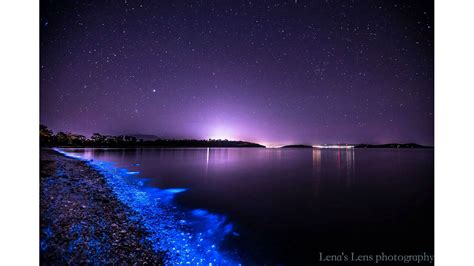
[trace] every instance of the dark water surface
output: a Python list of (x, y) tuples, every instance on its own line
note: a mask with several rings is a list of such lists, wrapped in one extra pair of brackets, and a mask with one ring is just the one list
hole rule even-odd
[(191, 210), (199, 209), (226, 216), (233, 226), (233, 233), (228, 233), (218, 249), (236, 251), (242, 263), (304, 265), (317, 263), (321, 252), (325, 254), (336, 254), (354, 252), (361, 254), (374, 254), (382, 252), (393, 254), (408, 254), (433, 253), (434, 207), (433, 187), (434, 183), (434, 154), (432, 149), (278, 149), (252, 148), (210, 148), (154, 149), (65, 149), (84, 158), (116, 163), (117, 167), (125, 168), (129, 171), (139, 172), (135, 178), (150, 178), (146, 185), (163, 189), (172, 188), (187, 188), (184, 192), (177, 194), (175, 201), (178, 206)]

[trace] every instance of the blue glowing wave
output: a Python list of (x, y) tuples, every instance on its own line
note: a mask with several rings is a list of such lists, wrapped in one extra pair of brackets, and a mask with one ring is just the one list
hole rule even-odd
[(137, 172), (130, 172), (125, 169), (114, 167), (112, 163), (86, 159), (59, 149), (55, 149), (59, 153), (84, 161), (104, 175), (106, 181), (112, 189), (117, 198), (136, 212), (138, 217), (129, 217), (133, 220), (142, 222), (150, 234), (149, 238), (155, 251), (166, 251), (166, 258), (167, 264), (176, 265), (184, 264), (193, 265), (242, 265), (232, 255), (219, 249), (219, 245), (228, 234), (239, 235), (233, 229), (232, 224), (228, 222), (225, 216), (211, 213), (203, 209), (189, 210), (180, 209), (173, 201), (175, 194), (185, 192), (185, 188), (162, 189), (145, 186), (143, 178), (136, 178)]

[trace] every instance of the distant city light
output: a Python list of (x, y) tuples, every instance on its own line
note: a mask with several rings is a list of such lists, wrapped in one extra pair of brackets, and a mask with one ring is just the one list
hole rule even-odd
[(317, 148), (326, 149), (326, 148), (331, 149), (350, 149), (355, 147), (352, 145), (313, 145), (313, 148)]
[(282, 145), (280, 145), (276, 146), (276, 145), (262, 144), (263, 145), (267, 148), (280, 148), (284, 146)]
[[(354, 145), (312, 145), (313, 148), (328, 149), (351, 149), (355, 147)], [(277, 148), (275, 149), (285, 147), (285, 145), (277, 145), (265, 144), (264, 142), (263, 146), (264, 144), (266, 148), (273, 148), (271, 149)]]

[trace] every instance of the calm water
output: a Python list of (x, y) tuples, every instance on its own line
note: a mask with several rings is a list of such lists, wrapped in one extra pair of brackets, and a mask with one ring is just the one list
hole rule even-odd
[(433, 189), (434, 177), (434, 150), (360, 149), (276, 149), (254, 148), (211, 148), (187, 149), (83, 149), (65, 150), (85, 158), (115, 163), (115, 167), (124, 168), (132, 172), (140, 172), (134, 178), (147, 178), (146, 186), (163, 189), (176, 188), (187, 188), (184, 192), (177, 194), (173, 201), (179, 208), (194, 210), (198, 209), (224, 216), (232, 223), (232, 232), (228, 232), (217, 248), (237, 254), (238, 259), (246, 264), (312, 264), (318, 261), (320, 251), (329, 254), (344, 252), (356, 252), (364, 254), (374, 254), (380, 252), (403, 254), (424, 253), (433, 253), (434, 207)]

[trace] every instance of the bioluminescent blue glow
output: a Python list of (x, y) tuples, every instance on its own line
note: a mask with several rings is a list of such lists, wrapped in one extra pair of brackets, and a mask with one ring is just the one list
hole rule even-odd
[(137, 171), (129, 171), (127, 172), (125, 173), (127, 174), (132, 175), (136, 175), (141, 173)]
[(201, 265), (239, 265), (237, 255), (220, 249), (220, 245), (227, 235), (239, 236), (237, 232), (233, 232), (233, 226), (225, 216), (211, 213), (203, 209), (189, 210), (178, 207), (173, 200), (175, 194), (185, 192), (186, 188), (161, 189), (143, 185), (147, 180), (142, 178), (138, 178), (126, 169), (114, 167), (113, 163), (86, 159), (59, 149), (54, 149), (64, 155), (84, 161), (104, 175), (106, 181), (118, 199), (136, 212), (135, 216), (130, 218), (142, 223), (150, 234), (149, 238), (155, 251), (166, 251), (166, 263), (174, 265), (184, 264)]
[(45, 251), (48, 247), (47, 242), (53, 235), (53, 234), (52, 230), (50, 226), (48, 226), (43, 229), (42, 230), (42, 231), (44, 234), (40, 241), (40, 247), (41, 251)]
[(174, 188), (170, 189), (166, 189), (165, 191), (170, 192), (168, 193), (172, 193), (174, 194), (183, 192), (187, 190), (186, 188)]
[(193, 214), (200, 217), (207, 215), (208, 215), (208, 212), (206, 210), (200, 209), (196, 209), (192, 211), (192, 215)]

